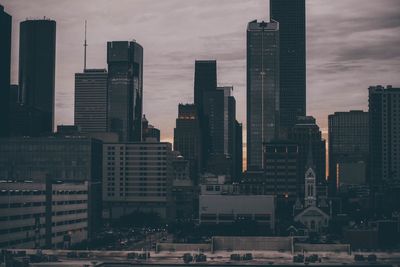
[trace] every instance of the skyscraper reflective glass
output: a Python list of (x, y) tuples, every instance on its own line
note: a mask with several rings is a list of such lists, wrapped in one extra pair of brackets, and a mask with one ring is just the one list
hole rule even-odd
[(131, 41), (115, 41), (107, 43), (107, 59), (109, 75), (108, 78), (108, 131), (118, 133), (120, 142), (133, 141), (141, 141), (142, 137), (142, 119), (143, 75), (143, 48), (137, 42)]
[(40, 113), (38, 123), (33, 126), (38, 129), (30, 129), (28, 133), (33, 133), (34, 135), (52, 132), (54, 123), (55, 81), (56, 45), (56, 23), (54, 20), (45, 19), (41, 20), (28, 20), (21, 22), (20, 27), (19, 67), (19, 86), (20, 90), (19, 97), (19, 102), (28, 108), (35, 110), (36, 115)]
[(279, 133), (279, 99), (280, 95), (279, 84), (279, 25), (276, 21), (266, 22), (258, 22), (255, 20), (248, 24), (247, 33), (247, 165), (248, 169), (261, 169), (263, 166), (263, 143), (268, 142), (278, 137)]

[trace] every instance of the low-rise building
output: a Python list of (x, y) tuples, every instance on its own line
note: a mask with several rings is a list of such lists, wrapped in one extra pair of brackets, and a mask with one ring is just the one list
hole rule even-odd
[(223, 176), (208, 176), (203, 178), (203, 184), (200, 185), (199, 208), (199, 220), (200, 224), (232, 224), (236, 222), (246, 220), (255, 222), (259, 225), (263, 225), (273, 231), (275, 228), (275, 218), (276, 196), (270, 195), (247, 195), (241, 194), (239, 185), (235, 184), (225, 184)]
[(55, 182), (48, 179), (44, 182), (36, 182), (0, 181), (0, 248), (66, 248), (72, 245), (83, 241), (88, 238), (88, 182)]

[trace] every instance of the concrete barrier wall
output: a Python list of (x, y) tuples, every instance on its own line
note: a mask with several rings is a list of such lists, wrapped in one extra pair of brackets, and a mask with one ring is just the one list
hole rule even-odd
[(293, 239), (290, 237), (212, 237), (212, 251), (229, 250), (235, 251), (236, 250), (261, 251), (279, 251), (292, 252), (293, 244)]
[(167, 251), (203, 251), (207, 252), (211, 251), (211, 244), (192, 244), (172, 243), (157, 243), (156, 248), (156, 252)]
[(310, 244), (296, 243), (298, 244), (294, 244), (294, 251), (297, 252), (301, 252), (304, 250), (308, 252), (343, 252), (350, 253), (350, 245), (348, 244)]

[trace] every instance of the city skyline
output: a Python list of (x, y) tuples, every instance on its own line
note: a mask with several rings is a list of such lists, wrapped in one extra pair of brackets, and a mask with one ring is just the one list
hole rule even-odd
[[(172, 0), (161, 3), (142, 1), (120, 1), (121, 5), (108, 6), (107, 1), (97, 1), (94, 8), (91, 1), (80, 2), (56, 3), (46, 0), (31, 2), (20, 0), (2, 1), (6, 11), (13, 16), (12, 71), (12, 83), (18, 83), (18, 49), (19, 23), (27, 18), (46, 16), (57, 21), (56, 98), (56, 124), (73, 124), (74, 73), (83, 71), (83, 59), (84, 20), (88, 19), (88, 68), (106, 68), (106, 42), (116, 40), (129, 40), (133, 38), (144, 46), (144, 112), (156, 127), (161, 129), (162, 140), (173, 141), (173, 131), (178, 103), (189, 103), (193, 101), (194, 59), (214, 59), (218, 60), (219, 85), (234, 85), (233, 95), (237, 98), (237, 110), (238, 120), (246, 127), (245, 113), (246, 109), (245, 62), (245, 31), (247, 23), (254, 19), (263, 19), (267, 21), (269, 16), (268, 0), (258, 1), (220, 1), (217, 6), (206, 5), (206, 0), (187, 3), (182, 1)], [(327, 131), (327, 116), (335, 111), (346, 111), (352, 109), (367, 109), (368, 86), (378, 83), (398, 85), (400, 82), (396, 76), (399, 65), (400, 52), (395, 48), (399, 41), (400, 22), (397, 12), (400, 2), (393, 0), (387, 0), (376, 3), (366, 3), (360, 0), (335, 1), (327, 6), (320, 0), (308, 0), (307, 8), (307, 114), (315, 116), (323, 131)], [(337, 100), (330, 97), (337, 94), (342, 95)], [(147, 31), (147, 27), (157, 29), (153, 32)]]

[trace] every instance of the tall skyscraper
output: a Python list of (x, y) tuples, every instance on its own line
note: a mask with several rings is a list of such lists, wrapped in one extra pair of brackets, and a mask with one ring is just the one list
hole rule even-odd
[(369, 133), (370, 177), (370, 185), (377, 189), (385, 187), (400, 188), (400, 88), (395, 88), (389, 85), (386, 88), (378, 85), (369, 87)]
[(83, 73), (75, 73), (75, 97), (74, 120), (76, 126), (79, 126), (81, 131), (86, 133), (97, 132), (107, 132), (107, 79), (108, 75), (106, 69), (84, 69)]
[(222, 155), (225, 151), (224, 135), (225, 131), (224, 118), (224, 113), (225, 109), (224, 105), (225, 99), (224, 90), (215, 90), (211, 91), (204, 92), (203, 96), (203, 113), (206, 124), (202, 130), (206, 138), (203, 146), (207, 155), (207, 159), (210, 160), (210, 154), (218, 154)]
[(0, 124), (0, 137), (8, 136), (9, 132), (9, 119), (10, 79), (11, 43), (11, 23), (12, 19), (11, 16), (4, 11), (4, 7), (0, 5), (0, 60)]
[(363, 184), (366, 182), (367, 174), (367, 167), (369, 147), (369, 126), (368, 122), (369, 118), (368, 112), (352, 110), (348, 112), (336, 112), (328, 116), (329, 150), (329, 181), (331, 192), (334, 193), (336, 188), (339, 187), (348, 185)]
[(305, 0), (270, 0), (270, 17), (279, 23), (280, 41), (280, 109), (281, 133), (285, 136), (296, 123), (297, 117), (306, 115), (306, 11)]
[(108, 131), (118, 133), (120, 142), (137, 141), (142, 141), (142, 117), (143, 109), (142, 105), (143, 99), (143, 48), (136, 41), (114, 41), (107, 43), (108, 83)]
[(28, 20), (21, 22), (20, 27), (19, 67), (19, 79), (20, 97), (19, 102), (28, 108), (34, 109), (36, 113), (40, 114), (40, 118), (41, 123), (33, 125), (36, 129), (33, 129), (29, 132), (40, 134), (53, 132), (54, 124), (55, 81), (56, 44), (56, 23), (54, 20), (44, 19), (42, 20)]
[(199, 111), (200, 118), (202, 116), (203, 106), (204, 93), (208, 91), (215, 91), (217, 86), (217, 73), (216, 60), (196, 60), (195, 63), (194, 86), (194, 103)]
[(235, 153), (233, 157), (234, 158), (235, 172), (234, 178), (235, 182), (239, 182), (240, 181), (242, 177), (243, 167), (243, 131), (242, 124), (237, 121), (235, 121), (235, 132), (236, 130), (235, 139)]
[(279, 102), (280, 95), (279, 76), (279, 25), (277, 21), (265, 22), (258, 22), (255, 20), (248, 23), (247, 34), (247, 169), (263, 169), (263, 144), (277, 138), (279, 134), (279, 115), (280, 111)]
[(304, 173), (306, 170), (308, 157), (310, 153), (310, 148), (314, 160), (313, 161), (315, 166), (314, 170), (316, 175), (317, 186), (322, 188), (326, 187), (326, 155), (325, 140), (322, 139), (322, 134), (318, 126), (314, 117), (310, 116), (306, 116), (302, 117), (299, 117), (296, 124), (292, 129), (289, 134), (289, 140), (297, 143), (299, 151), (299, 173), (298, 184), (299, 194), (304, 193)]
[(191, 179), (197, 181), (197, 175), (200, 171), (202, 167), (202, 161), (200, 137), (200, 122), (199, 120), (196, 106), (193, 104), (179, 104), (178, 111), (178, 117), (176, 120), (176, 127), (174, 130), (174, 150), (180, 152), (184, 159), (189, 161), (189, 166)]

